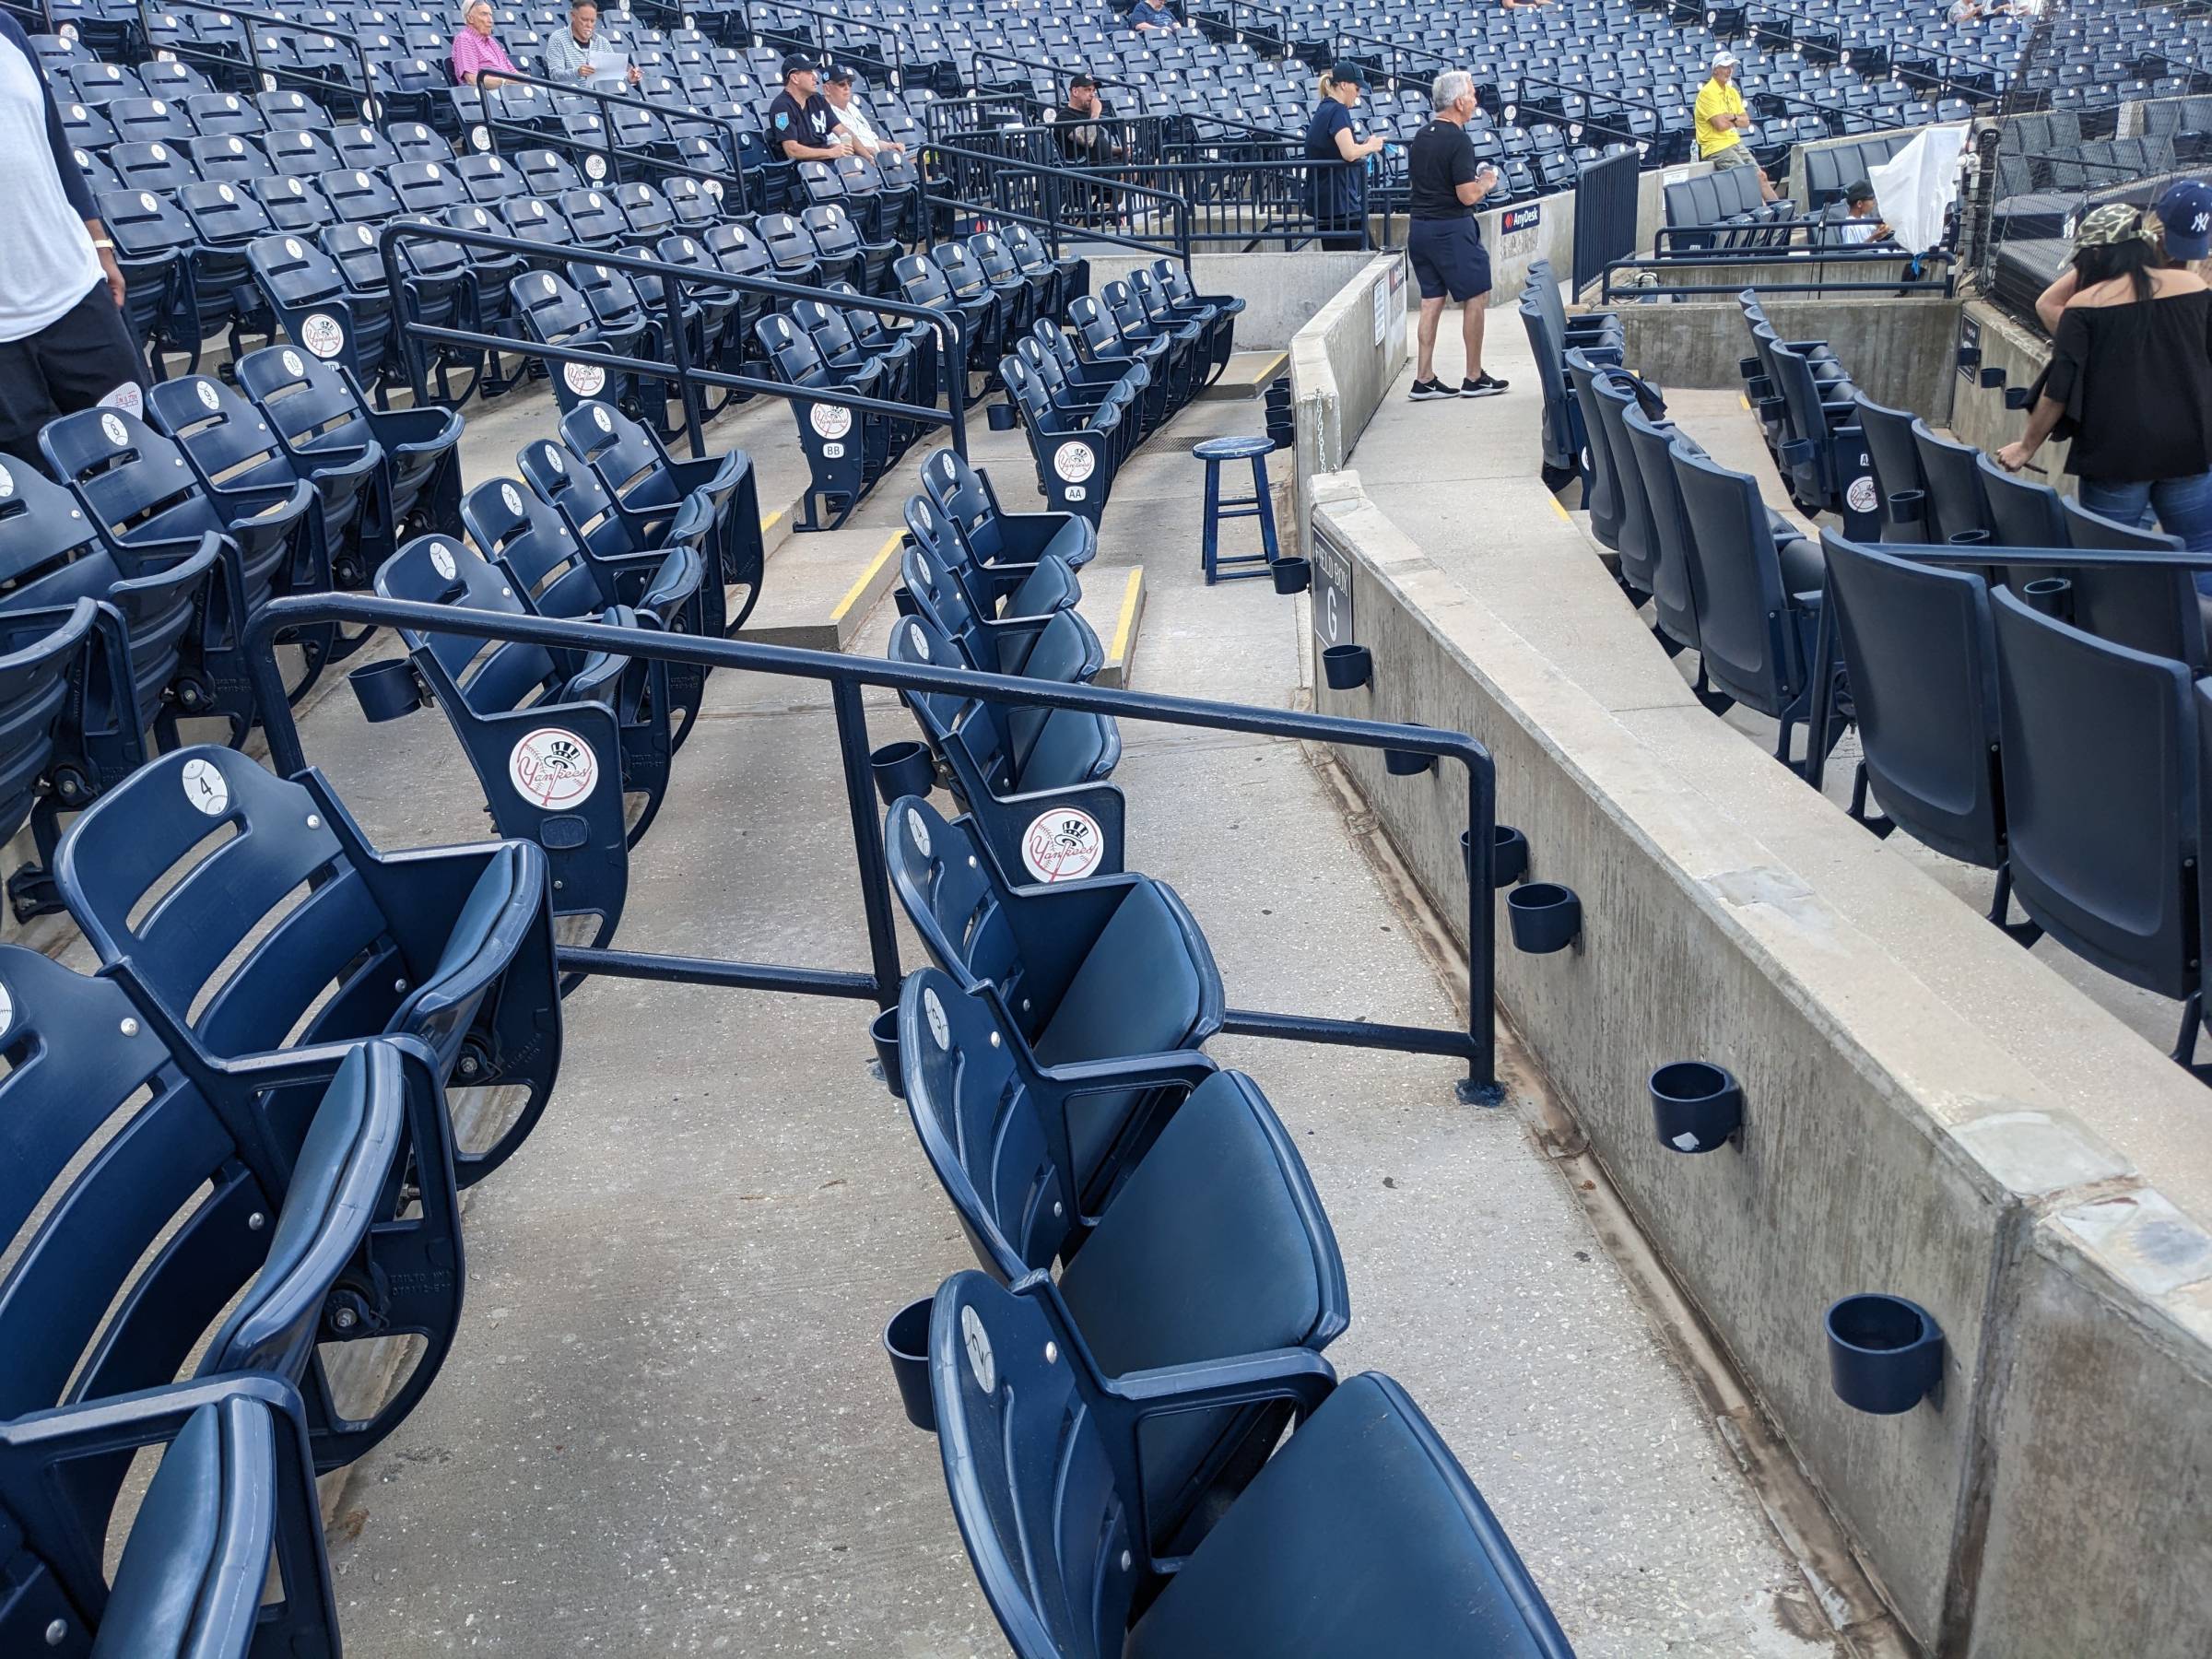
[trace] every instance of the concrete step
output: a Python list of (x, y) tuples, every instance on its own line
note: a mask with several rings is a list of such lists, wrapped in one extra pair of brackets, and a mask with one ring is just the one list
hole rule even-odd
[(845, 651), (873, 610), (896, 583), (899, 571), (897, 555), (903, 532), (873, 526), (794, 535), (785, 528), (767, 566), (761, 600), (738, 637), (751, 641), (830, 651)]
[(1271, 382), (1288, 371), (1288, 351), (1280, 348), (1234, 351), (1220, 378), (1199, 393), (1201, 400), (1230, 400), (1259, 398)]

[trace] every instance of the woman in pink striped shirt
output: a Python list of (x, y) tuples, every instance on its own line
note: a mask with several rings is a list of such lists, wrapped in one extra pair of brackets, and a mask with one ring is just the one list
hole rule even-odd
[(488, 89), (501, 84), (504, 75), (520, 75), (520, 70), (493, 36), (493, 11), (488, 0), (471, 0), (465, 12), (465, 29), (453, 38), (452, 62), (455, 83)]

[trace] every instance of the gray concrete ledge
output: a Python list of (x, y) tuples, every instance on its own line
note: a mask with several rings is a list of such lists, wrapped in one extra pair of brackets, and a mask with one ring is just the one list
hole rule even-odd
[[(1312, 528), (1352, 556), (1356, 635), (1376, 656), (1371, 688), (1315, 694), (1322, 709), (1473, 732), (1498, 758), (1501, 818), (1528, 832), (1535, 878), (1565, 882), (1583, 896), (1585, 933), (1573, 950), (1540, 959), (1512, 953), (1500, 903), (1499, 999), (1658, 1252), (1852, 1535), (1900, 1618), (1932, 1651), (1982, 1655), (2202, 1654), (2211, 1594), (2212, 1392), (2212, 1174), (2203, 1088), (1694, 700), (1590, 553), (1564, 558), (1556, 514), (1547, 534), (1487, 488), (1491, 515), (1479, 553), (1424, 552), (1342, 473), (1313, 481)], [(1902, 1418), (1866, 1418), (1841, 1406), (1830, 1389), (1820, 1316), (1836, 1297), (1873, 1289), (1907, 1296), (1931, 1311), (1947, 1337), (1940, 1394)], [(1453, 781), (1387, 777), (1371, 755), (1348, 754), (1344, 765), (1441, 915), (1465, 914)], [(1748, 1123), (1742, 1148), (1687, 1159), (1656, 1144), (1643, 1088), (1653, 1066), (1692, 1057), (1727, 1065), (1744, 1081)]]

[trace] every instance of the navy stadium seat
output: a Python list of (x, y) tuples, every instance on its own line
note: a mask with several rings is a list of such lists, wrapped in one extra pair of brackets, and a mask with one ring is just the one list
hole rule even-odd
[[(241, 1060), (286, 1047), (386, 1035), (419, 1041), (444, 1088), (512, 1086), (521, 1092), (515, 1113), (488, 1147), (453, 1149), (457, 1182), (469, 1185), (515, 1152), (543, 1113), (559, 1065), (560, 1028), (545, 860), (535, 848), (514, 841), (378, 854), (317, 771), (281, 780), (234, 751), (204, 745), (153, 758), (80, 816), (63, 839), (54, 875), (72, 916), (101, 962), (141, 1005), (156, 1003), (216, 1056)], [(278, 1075), (271, 1089), (299, 1098)], [(146, 900), (167, 881), (159, 903)]]
[[(936, 1426), (953, 1508), (982, 1589), (1018, 1659), (1321, 1659), (1349, 1653), (1484, 1655), (1484, 1659), (1571, 1659), (1567, 1641), (1504, 1532), (1437, 1432), (1396, 1382), (1371, 1371), (1338, 1385), (1325, 1360), (1302, 1349), (1151, 1371), (1140, 1385), (1117, 1386), (1104, 1372), (1049, 1281), (1036, 1275), (1011, 1292), (981, 1273), (962, 1273), (941, 1287), (930, 1318), (929, 1367)], [(1163, 1556), (1158, 1528), (1161, 1495), (1147, 1488), (1144, 1453), (1165, 1416), (1277, 1402), (1298, 1415), (1300, 1426), (1187, 1555)]]
[(1095, 557), (1097, 544), (1096, 523), (1080, 513), (1008, 513), (1001, 505), (987, 476), (948, 447), (934, 453), (920, 470), (924, 489), (958, 535), (971, 559), (981, 564), (1035, 563), (1049, 553), (1077, 571)]

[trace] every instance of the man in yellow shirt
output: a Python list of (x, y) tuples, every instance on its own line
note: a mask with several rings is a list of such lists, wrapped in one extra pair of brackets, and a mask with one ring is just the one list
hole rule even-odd
[(1752, 166), (1758, 172), (1762, 200), (1771, 203), (1778, 197), (1763, 170), (1759, 170), (1740, 135), (1751, 125), (1740, 90), (1733, 84), (1737, 60), (1732, 53), (1721, 50), (1712, 60), (1711, 77), (1700, 90), (1694, 105), (1695, 133), (1699, 158), (1712, 161), (1716, 171), (1737, 166)]

